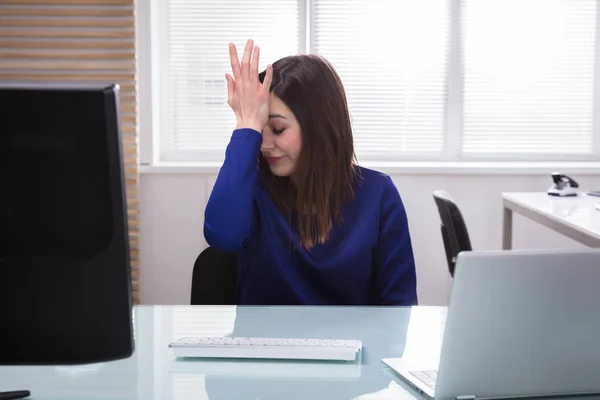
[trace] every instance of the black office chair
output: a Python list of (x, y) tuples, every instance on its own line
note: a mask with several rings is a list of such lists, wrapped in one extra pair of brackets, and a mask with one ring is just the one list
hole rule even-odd
[(449, 271), (450, 275), (454, 277), (456, 258), (461, 251), (471, 251), (472, 248), (467, 228), (464, 219), (460, 210), (449, 194), (441, 190), (435, 190), (433, 196), (439, 212), (441, 220), (441, 230)]
[(237, 273), (237, 254), (222, 252), (213, 248), (209, 247), (200, 253), (195, 262), (192, 275), (191, 294), (191, 305), (237, 305), (236, 291)]

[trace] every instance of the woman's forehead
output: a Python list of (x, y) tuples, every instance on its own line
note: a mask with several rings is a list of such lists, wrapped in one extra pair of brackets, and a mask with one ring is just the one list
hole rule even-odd
[(291, 110), (287, 107), (283, 101), (273, 94), (271, 94), (269, 100), (269, 113), (270, 117), (276, 117), (289, 119), (292, 114)]

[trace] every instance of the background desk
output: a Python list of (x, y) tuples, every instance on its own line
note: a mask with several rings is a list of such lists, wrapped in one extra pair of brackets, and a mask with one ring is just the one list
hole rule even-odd
[[(0, 390), (30, 389), (35, 400), (48, 399), (120, 399), (124, 400), (253, 399), (354, 399), (371, 400), (416, 398), (379, 359), (386, 357), (399, 357), (403, 355), (425, 359), (438, 358), (447, 309), (435, 307), (398, 308), (336, 307), (250, 307), (139, 306), (134, 311), (136, 350), (133, 356), (126, 360), (92, 365), (69, 367), (0, 367)], [(346, 338), (363, 340), (365, 348), (361, 362), (357, 364), (342, 364), (295, 362), (219, 361), (176, 361), (167, 345), (181, 336), (194, 335), (212, 335), (223, 336), (229, 334), (240, 336)]]
[(600, 203), (600, 197), (589, 196), (582, 194), (575, 197), (558, 197), (550, 196), (543, 192), (535, 192), (531, 193), (503, 193), (503, 230), (502, 249), (512, 249), (512, 229), (513, 212), (516, 212), (530, 219), (589, 247), (600, 247), (600, 211), (595, 208), (596, 203)]

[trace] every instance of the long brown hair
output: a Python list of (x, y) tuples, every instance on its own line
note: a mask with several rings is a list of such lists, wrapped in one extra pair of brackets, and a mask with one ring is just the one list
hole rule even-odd
[[(299, 157), (292, 177), (278, 177), (271, 173), (267, 162), (260, 155), (259, 162), (259, 170), (276, 205), (284, 212), (297, 214), (299, 236), (302, 245), (308, 249), (327, 241), (334, 223), (341, 223), (341, 210), (344, 203), (354, 196), (356, 183), (359, 177), (354, 148), (351, 124), (344, 87), (338, 75), (331, 64), (319, 55), (297, 55), (283, 58), (273, 63), (273, 77), (270, 90), (276, 96), (293, 112), (300, 125), (302, 145)], [(258, 76), (262, 83), (265, 71)]]

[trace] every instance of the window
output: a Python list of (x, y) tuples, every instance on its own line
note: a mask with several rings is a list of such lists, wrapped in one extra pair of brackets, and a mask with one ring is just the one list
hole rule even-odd
[(221, 162), (236, 119), (227, 104), (225, 73), (230, 71), (227, 44), (234, 41), (241, 52), (247, 38), (253, 38), (261, 48), (261, 68), (285, 55), (308, 52), (321, 54), (332, 62), (344, 82), (352, 120), (357, 154), (360, 162), (415, 160), (600, 160), (600, 139), (597, 133), (596, 79), (597, 57), (595, 49), (598, 26), (596, 0), (280, 0), (235, 0), (224, 2), (216, 0), (153, 0), (156, 30), (152, 44), (154, 85), (154, 130), (159, 148), (154, 149), (160, 161)]
[(529, 158), (576, 158), (594, 155), (594, 78), (596, 66), (595, 54), (597, 22), (595, 0), (471, 0), (464, 2), (462, 32), (464, 65), (463, 138), (462, 149), (465, 155), (523, 156)]
[(449, 9), (449, 0), (369, 1), (314, 0), (312, 51), (319, 53), (332, 62), (344, 84), (351, 113), (354, 137), (359, 160), (394, 160), (411, 157), (440, 157), (444, 150), (446, 72), (447, 64)]

